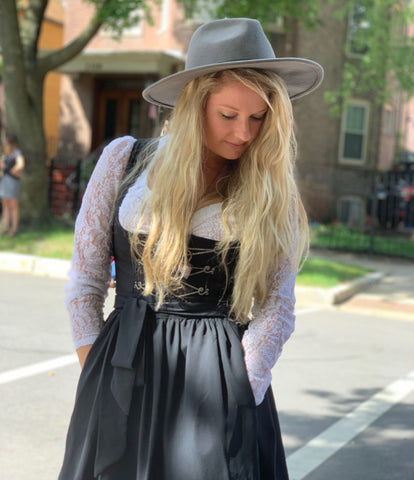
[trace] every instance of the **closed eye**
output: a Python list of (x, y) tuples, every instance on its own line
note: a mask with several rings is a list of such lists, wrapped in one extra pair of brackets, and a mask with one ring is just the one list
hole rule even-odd
[[(265, 117), (267, 112), (263, 113), (265, 114), (259, 115), (252, 115), (250, 118), (255, 121), (260, 121), (264, 120)], [(221, 117), (226, 120), (232, 120), (236, 118), (236, 115), (221, 113)]]
[(266, 112), (265, 114), (258, 116), (251, 116), (252, 119), (257, 121), (261, 121), (264, 120), (264, 119), (266, 115)]

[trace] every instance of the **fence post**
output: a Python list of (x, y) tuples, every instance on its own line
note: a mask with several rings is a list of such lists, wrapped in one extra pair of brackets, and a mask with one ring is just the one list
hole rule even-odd
[(378, 183), (378, 174), (374, 171), (373, 173), (372, 192), (371, 213), (370, 211), (371, 219), (370, 231), (369, 254), (371, 255), (374, 253), (375, 247), (376, 221), (377, 221), (378, 198), (378, 193), (377, 189)]
[(53, 186), (53, 174), (55, 167), (55, 160), (52, 158), (50, 162), (49, 171), (49, 175), (48, 194), (48, 205), (49, 213), (51, 213), (52, 204)]

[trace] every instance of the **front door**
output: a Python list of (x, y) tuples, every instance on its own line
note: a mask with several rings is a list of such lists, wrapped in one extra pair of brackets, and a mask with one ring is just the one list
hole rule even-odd
[(157, 112), (155, 107), (150, 105), (142, 98), (142, 94), (136, 89), (103, 89), (99, 91), (96, 98), (95, 117), (93, 132), (92, 150), (115, 138), (126, 135), (130, 135), (136, 138), (142, 138), (151, 137), (153, 134)]

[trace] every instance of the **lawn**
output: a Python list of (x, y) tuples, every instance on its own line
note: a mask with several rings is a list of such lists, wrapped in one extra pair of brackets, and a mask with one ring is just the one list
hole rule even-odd
[[(10, 238), (3, 236), (0, 237), (0, 251), (7, 251), (17, 253), (34, 255), (44, 257), (63, 259), (69, 260), (71, 258), (73, 246), (73, 227), (58, 221), (54, 221), (51, 225), (42, 229), (28, 229), (21, 232), (16, 237)], [(307, 260), (298, 277), (297, 282), (299, 285), (319, 287), (330, 287), (366, 274), (370, 271), (357, 265), (352, 265), (316, 257), (312, 256)]]
[(373, 271), (371, 270), (357, 265), (334, 261), (316, 257), (309, 257), (299, 274), (297, 280), (297, 284), (305, 286), (329, 288), (351, 280), (371, 272)]
[(40, 229), (36, 229), (30, 228), (26, 229), (22, 229), (18, 235), (12, 238), (4, 236), (0, 236), (0, 251), (6, 251), (16, 253), (27, 254), (45, 257), (63, 259), (70, 259), (72, 254), (73, 246), (73, 228), (61, 222), (55, 221), (49, 225)]

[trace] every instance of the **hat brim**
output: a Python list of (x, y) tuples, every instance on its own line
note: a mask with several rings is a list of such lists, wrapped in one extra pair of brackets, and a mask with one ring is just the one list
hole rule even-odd
[(308, 59), (282, 57), (284, 58), (276, 58), (260, 60), (246, 60), (207, 65), (178, 72), (162, 79), (147, 87), (143, 92), (144, 99), (153, 104), (169, 108), (174, 108), (176, 102), (186, 85), (192, 80), (203, 75), (228, 69), (243, 68), (261, 69), (274, 72), (280, 76), (285, 83), (289, 96), (292, 100), (299, 98), (312, 92), (321, 84), (324, 74), (323, 68), (317, 63)]

